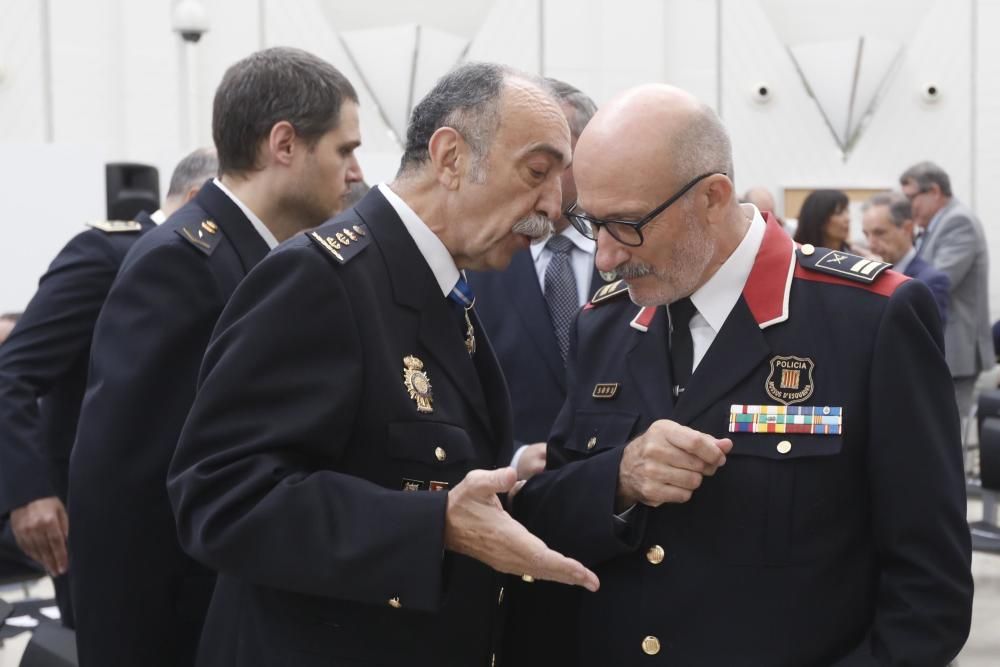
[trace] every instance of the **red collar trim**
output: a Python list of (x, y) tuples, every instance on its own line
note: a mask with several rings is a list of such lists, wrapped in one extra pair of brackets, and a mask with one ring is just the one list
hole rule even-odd
[(655, 316), (657, 309), (656, 307), (643, 307), (631, 321), (629, 326), (643, 333), (647, 332), (649, 327)]
[(743, 297), (751, 312), (761, 329), (787, 320), (789, 316), (789, 295), (796, 265), (795, 244), (770, 212), (762, 213), (765, 218), (766, 225), (765, 232), (752, 269), (743, 290)]

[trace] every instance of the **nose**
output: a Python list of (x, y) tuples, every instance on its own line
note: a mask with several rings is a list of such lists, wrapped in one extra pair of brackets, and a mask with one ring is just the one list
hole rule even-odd
[(360, 182), (364, 179), (362, 169), (358, 161), (356, 156), (352, 154), (349, 162), (345, 179), (347, 183), (353, 183)]
[(610, 272), (629, 259), (630, 255), (627, 247), (619, 242), (607, 231), (606, 227), (600, 226), (597, 236), (597, 251), (595, 257), (595, 264), (600, 271)]
[(549, 183), (545, 186), (540, 195), (536, 208), (536, 212), (547, 217), (551, 221), (555, 222), (562, 216), (562, 198), (561, 179), (550, 177)]

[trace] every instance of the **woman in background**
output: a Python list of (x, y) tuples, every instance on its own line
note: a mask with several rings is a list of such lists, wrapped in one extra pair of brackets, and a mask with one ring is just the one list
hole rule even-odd
[(837, 190), (816, 190), (809, 194), (801, 206), (794, 240), (801, 244), (811, 244), (815, 246), (850, 252), (857, 252), (848, 241), (850, 230), (850, 218), (848, 210), (848, 197), (844, 192)]

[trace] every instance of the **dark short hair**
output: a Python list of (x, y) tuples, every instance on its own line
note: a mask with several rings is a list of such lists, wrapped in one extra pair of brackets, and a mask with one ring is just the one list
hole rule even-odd
[(327, 132), (336, 128), (341, 107), (345, 99), (358, 103), (357, 93), (347, 78), (329, 63), (306, 51), (287, 47), (274, 47), (254, 53), (231, 66), (225, 73), (214, 97), (212, 126), (214, 143), (217, 149), (220, 174), (252, 171), (258, 168), (257, 160), (260, 143), (267, 138), (276, 122), (287, 121), (292, 125), (298, 135), (311, 145)]
[(823, 245), (823, 229), (832, 215), (847, 208), (849, 202), (848, 197), (843, 191), (824, 189), (811, 192), (804, 201), (801, 207), (794, 239), (798, 243), (819, 246)]
[(399, 173), (423, 164), (429, 160), (428, 145), (433, 134), (442, 127), (451, 127), (459, 133), (470, 147), (473, 158), (473, 168), (482, 163), (500, 125), (501, 97), (505, 80), (513, 71), (501, 65), (490, 63), (468, 63), (454, 69), (442, 77), (413, 110), (407, 130), (405, 151), (401, 159)]
[(883, 206), (888, 207), (891, 222), (897, 227), (901, 227), (905, 222), (912, 219), (912, 207), (909, 199), (898, 193), (879, 193), (870, 198), (863, 208), (866, 211), (872, 207)]
[(574, 111), (567, 119), (571, 131), (574, 136), (579, 137), (591, 119), (597, 111), (597, 105), (590, 97), (572, 85), (557, 79), (546, 77), (545, 82), (557, 100), (570, 107)]
[(932, 184), (936, 184), (944, 196), (951, 197), (952, 193), (949, 175), (938, 165), (929, 161), (925, 161), (916, 164), (907, 169), (900, 177), (899, 181), (901, 185), (905, 185), (909, 182), (914, 182), (921, 191), (926, 191)]
[(179, 161), (172, 174), (166, 197), (182, 196), (193, 187), (200, 186), (208, 179), (217, 174), (218, 170), (218, 161), (215, 149), (205, 148), (199, 148), (187, 155)]

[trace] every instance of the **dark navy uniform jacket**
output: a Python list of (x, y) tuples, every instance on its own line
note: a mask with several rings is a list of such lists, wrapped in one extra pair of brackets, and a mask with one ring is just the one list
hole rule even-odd
[(70, 467), (69, 507), (74, 602), (78, 610), (77, 641), (81, 666), (191, 664), (213, 584), (212, 574), (181, 551), (166, 491), (167, 467), (194, 396), (197, 375), (208, 339), (222, 308), (245, 273), (267, 253), (267, 245), (236, 204), (210, 181), (194, 199), (134, 245), (113, 284), (95, 329), (88, 382)]
[[(675, 406), (671, 399), (666, 309), (635, 307), (624, 292), (584, 310), (577, 319), (569, 384), (572, 390), (549, 441), (548, 470), (530, 481), (515, 498), (515, 514), (552, 547), (596, 568), (602, 584), (597, 594), (581, 596), (579, 645), (567, 653), (564, 665), (749, 665), (944, 665), (956, 655), (969, 633), (972, 584), (959, 425), (935, 304), (925, 286), (860, 258), (822, 249), (804, 255), (772, 219), (741, 296)], [(717, 437), (731, 437), (734, 445), (725, 465), (701, 484), (688, 503), (635, 508), (623, 533), (612, 516), (623, 446), (659, 419), (669, 419)], [(746, 406), (782, 406), (768, 391), (775, 391), (803, 412), (808, 407), (842, 419), (841, 432), (810, 433), (811, 426), (759, 426), (772, 432), (729, 432), (730, 415)]]
[(482, 326), (475, 320), (477, 351), (471, 359), (463, 340), (464, 326), (397, 214), (376, 188), (360, 204), (310, 233), (285, 242), (248, 275), (225, 310), (207, 352), (196, 399), (171, 466), (169, 488), (184, 548), (219, 574), (197, 661), (204, 667), (272, 665), (325, 666), (438, 665), (452, 667), (486, 667), (492, 661), (492, 634), (502, 610), (499, 576), (488, 566), (443, 550), (446, 494), (432, 488), (453, 487), (471, 470), (508, 462), (511, 455), (510, 412), (506, 388)]
[(38, 289), (10, 336), (0, 349), (0, 514), (6, 514), (37, 499), (54, 496), (66, 499), (68, 464), (85, 387), (88, 358), (95, 322), (125, 255), (140, 235), (155, 227), (153, 219), (141, 212), (134, 223), (99, 223), (74, 237), (60, 252), (40, 280)]
[[(560, 353), (548, 307), (540, 285), (531, 250), (525, 250), (515, 254), (508, 269), (500, 272), (469, 272), (469, 280), (476, 297), (476, 309), (495, 350), (510, 391), (513, 414), (514, 446), (545, 441), (566, 398), (566, 368)], [(565, 642), (571, 642), (575, 629), (563, 611), (575, 605), (580, 589), (547, 582), (524, 583), (512, 576), (507, 586), (508, 616), (505, 627), (503, 664), (521, 667), (548, 666), (562, 654)], [(595, 267), (589, 284), (593, 290), (604, 283)], [(553, 635), (562, 638), (558, 643), (550, 641)]]

